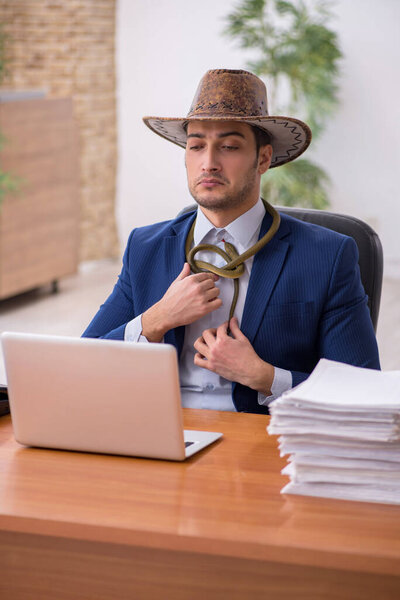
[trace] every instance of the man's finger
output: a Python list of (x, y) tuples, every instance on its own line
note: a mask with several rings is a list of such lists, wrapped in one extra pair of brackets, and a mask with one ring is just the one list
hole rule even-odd
[(215, 299), (219, 296), (220, 292), (220, 290), (218, 287), (214, 287), (210, 289), (209, 289), (204, 292), (204, 297), (207, 301), (211, 301)]
[(219, 309), (222, 305), (222, 300), (218, 297), (215, 298), (211, 300), (209, 300), (205, 306), (206, 311), (205, 314), (207, 314), (214, 311), (215, 310)]
[(194, 348), (201, 354), (203, 358), (207, 358), (208, 352), (208, 347), (203, 338), (204, 337), (200, 337), (199, 339), (198, 337), (194, 343)]
[(202, 273), (197, 273), (192, 275), (193, 279), (197, 280), (197, 282), (201, 282), (207, 280), (216, 281), (220, 278), (216, 275), (210, 272), (200, 272)]
[(210, 370), (208, 361), (204, 359), (204, 355), (203, 357), (200, 353), (196, 353), (194, 357), (194, 364), (197, 366)]
[(225, 322), (219, 326), (217, 330), (216, 334), (218, 338), (226, 337), (227, 335), (228, 326), (228, 322)]
[(176, 281), (182, 280), (183, 279), (190, 275), (190, 265), (186, 262), (185, 262), (181, 272), (179, 274), (177, 278), (176, 277)]
[(216, 288), (215, 282), (214, 279), (213, 279), (209, 277), (209, 278), (199, 282), (197, 280), (197, 284), (200, 288), (200, 289), (205, 291), (207, 290)]
[(208, 347), (214, 343), (216, 338), (217, 330), (214, 328), (213, 328), (203, 331), (202, 336), (203, 337), (198, 339), (203, 339), (205, 343)]
[(229, 325), (229, 327), (233, 337), (236, 339), (247, 339), (241, 331), (239, 327), (238, 320), (235, 316), (230, 320)]

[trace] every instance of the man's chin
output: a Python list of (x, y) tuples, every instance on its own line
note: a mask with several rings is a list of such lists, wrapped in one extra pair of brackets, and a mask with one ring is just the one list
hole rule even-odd
[(231, 198), (225, 195), (213, 194), (192, 194), (192, 195), (197, 204), (202, 207), (211, 210), (220, 210), (227, 207), (231, 204)]
[(229, 206), (230, 206), (229, 202), (213, 201), (215, 202), (199, 200), (201, 201), (196, 200), (197, 204), (201, 207), (210, 211), (212, 211), (217, 212), (225, 209)]

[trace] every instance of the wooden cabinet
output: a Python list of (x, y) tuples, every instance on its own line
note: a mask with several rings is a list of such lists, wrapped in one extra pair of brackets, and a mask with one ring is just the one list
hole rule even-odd
[(0, 155), (2, 170), (11, 172), (20, 179), (19, 191), (7, 196), (0, 208), (0, 299), (55, 281), (62, 277), (76, 272), (78, 264), (79, 238), (79, 190), (77, 133), (71, 98), (22, 100), (0, 103), (0, 130), (6, 140)]

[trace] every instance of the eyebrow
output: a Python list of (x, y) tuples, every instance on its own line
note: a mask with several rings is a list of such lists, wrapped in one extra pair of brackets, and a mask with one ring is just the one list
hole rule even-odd
[[(231, 136), (237, 136), (241, 137), (245, 140), (245, 137), (241, 132), (233, 130), (234, 131), (225, 132), (217, 135), (218, 138), (223, 138)], [(197, 133), (192, 133), (187, 135), (187, 139), (192, 138), (200, 138), (202, 139), (206, 137), (205, 134)]]

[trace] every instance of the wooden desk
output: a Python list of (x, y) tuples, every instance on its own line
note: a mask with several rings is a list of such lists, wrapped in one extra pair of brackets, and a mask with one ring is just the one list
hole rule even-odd
[(269, 598), (305, 600), (322, 599), (398, 600), (400, 596), (400, 507), (279, 495), (286, 480), (279, 472), (285, 462), (278, 456), (275, 439), (265, 433), (268, 418), (258, 415), (185, 410), (186, 427), (223, 431), (224, 439), (184, 463), (22, 448), (14, 441), (8, 416), (0, 419), (0, 596), (2, 600), (91, 599), (95, 600), (155, 598), (181, 600)]

